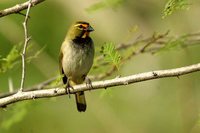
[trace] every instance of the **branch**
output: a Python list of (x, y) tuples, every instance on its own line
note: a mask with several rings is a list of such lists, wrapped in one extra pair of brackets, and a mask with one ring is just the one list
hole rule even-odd
[[(18, 4), (14, 6), (0, 11), (0, 17), (2, 17), (12, 14), (16, 13), (20, 13), (20, 11), (27, 9), (29, 4), (29, 0), (28, 2), (25, 2), (21, 4)], [(32, 7), (46, 0), (32, 0), (31, 4), (31, 8)]]
[[(73, 86), (73, 90), (71, 87), (70, 89), (70, 93), (72, 93), (72, 94), (80, 91), (84, 91), (93, 90), (111, 87), (116, 86), (132, 84), (133, 83), (145, 81), (155, 79), (170, 77), (178, 77), (186, 74), (195, 72), (200, 71), (200, 63), (196, 64), (179, 68), (165, 70), (161, 70), (146, 72), (124, 77), (101, 81), (92, 82), (92, 88), (89, 88), (84, 84)], [(25, 92), (17, 93), (13, 95), (3, 98), (0, 99), (0, 105), (1, 107), (5, 107), (10, 104), (25, 100), (29, 100), (39, 98), (45, 98), (58, 96), (62, 95), (66, 95), (66, 90), (63, 88), (54, 88), (52, 89), (40, 90)]]
[[(168, 36), (168, 32), (169, 34), (168, 30), (166, 33), (155, 35), (154, 33), (152, 36), (142, 39), (142, 36), (137, 37), (135, 41), (131, 43), (122, 43), (117, 45), (116, 49), (119, 50), (125, 50), (137, 45), (143, 45), (140, 47), (125, 58), (122, 59), (122, 62), (126, 62), (127, 61), (131, 58), (139, 54), (150, 53), (155, 53), (165, 46), (170, 40), (178, 40), (181, 38), (185, 38), (185, 42), (181, 45), (183, 46), (182, 48), (194, 46), (200, 44), (200, 32), (182, 35), (178, 37), (175, 38), (171, 36)], [(27, 88), (22, 91), (24, 91), (28, 92), (29, 91), (33, 91), (42, 89), (46, 89), (48, 85), (55, 81), (57, 78), (58, 77), (54, 77), (46, 81), (44, 81), (32, 87)], [(107, 77), (111, 76), (116, 70), (116, 68), (112, 66), (111, 68), (104, 73), (99, 74), (95, 75), (89, 75), (89, 78), (92, 80), (102, 80)], [(96, 59), (99, 63), (93, 66), (93, 69), (97, 69), (102, 67), (103, 66), (104, 67), (110, 63), (106, 62), (101, 62), (100, 61), (103, 60), (103, 56), (100, 56), (96, 57)], [(2, 93), (0, 94), (0, 98), (3, 98), (12, 95), (16, 93), (18, 89), (16, 89), (12, 92), (8, 92)], [(147, 46), (151, 46), (150, 45), (155, 47), (148, 48)], [(143, 52), (140, 51), (144, 50), (143, 51)]]
[[(136, 38), (132, 43), (122, 43), (117, 45), (116, 50), (120, 51), (118, 52), (125, 50), (130, 49), (133, 47), (135, 47), (130, 54), (127, 55), (122, 57), (121, 64), (125, 64), (123, 63), (126, 62), (137, 55), (147, 53), (155, 54), (161, 51), (169, 51), (170, 49), (166, 47), (169, 46), (170, 43), (171, 46), (176, 42), (180, 43), (177, 45), (176, 43), (176, 47), (179, 46), (180, 48), (184, 48), (193, 46), (198, 45), (200, 44), (200, 32), (187, 34), (182, 35), (177, 37), (169, 36), (169, 31), (166, 32), (162, 34), (157, 34), (155, 33), (151, 36), (143, 39), (141, 35)], [(116, 66), (113, 66), (107, 70), (107, 72), (99, 74), (99, 75), (92, 76), (93, 79), (101, 80), (111, 75), (118, 70), (114, 67)], [(103, 55), (101, 55), (96, 58), (96, 62), (99, 62), (93, 66), (93, 69), (96, 69), (111, 65), (109, 64), (111, 63), (103, 61)]]
[(26, 14), (25, 19), (23, 23), (24, 31), (25, 36), (24, 43), (23, 51), (21, 55), (22, 59), (22, 72), (21, 83), (20, 87), (19, 92), (22, 92), (23, 91), (25, 78), (26, 70), (25, 72), (26, 68), (25, 63), (26, 51), (29, 40), (30, 42), (30, 37), (28, 37), (28, 32), (27, 27), (28, 19), (30, 10), (32, 3), (31, 5), (32, 0), (29, 0), (28, 3), (28, 8)]

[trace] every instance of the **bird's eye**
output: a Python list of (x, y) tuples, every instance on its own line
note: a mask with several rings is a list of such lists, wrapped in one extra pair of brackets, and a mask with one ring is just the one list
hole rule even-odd
[(83, 28), (83, 26), (81, 25), (77, 26), (80, 28)]

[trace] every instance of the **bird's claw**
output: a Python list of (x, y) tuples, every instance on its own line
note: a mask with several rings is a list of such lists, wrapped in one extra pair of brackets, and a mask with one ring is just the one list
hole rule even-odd
[(89, 90), (93, 89), (92, 83), (90, 79), (87, 77), (85, 78), (86, 86)]
[(67, 95), (68, 93), (69, 98), (71, 98), (70, 93), (71, 95), (70, 89), (73, 89), (73, 87), (69, 85), (68, 84), (65, 88), (66, 92)]

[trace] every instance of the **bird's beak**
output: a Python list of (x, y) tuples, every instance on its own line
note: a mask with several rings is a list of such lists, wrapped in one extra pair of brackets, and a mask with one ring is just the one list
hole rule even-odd
[(86, 30), (89, 32), (91, 32), (95, 30), (90, 26), (88, 26)]

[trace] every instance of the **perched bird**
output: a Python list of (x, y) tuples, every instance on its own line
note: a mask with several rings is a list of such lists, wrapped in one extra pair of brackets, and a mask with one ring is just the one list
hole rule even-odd
[[(94, 53), (94, 47), (93, 40), (90, 38), (89, 33), (95, 30), (90, 26), (91, 25), (87, 22), (82, 21), (78, 21), (72, 25), (69, 30), (61, 47), (60, 54), (60, 70), (63, 77), (62, 78), (64, 84), (66, 84), (66, 89), (71, 86), (83, 83), (87, 78), (86, 76), (91, 68), (93, 63)], [(83, 113), (86, 109), (86, 102), (84, 92), (82, 91), (83, 92), (79, 92), (75, 93), (75, 97), (78, 111)]]

